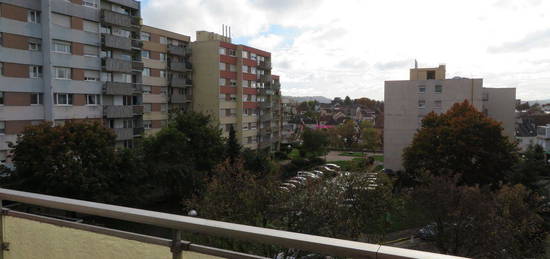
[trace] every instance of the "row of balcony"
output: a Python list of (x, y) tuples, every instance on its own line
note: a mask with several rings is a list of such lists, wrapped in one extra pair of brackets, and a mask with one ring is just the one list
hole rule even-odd
[(184, 95), (174, 94), (170, 96), (170, 102), (173, 103), (178, 104), (187, 103), (192, 101), (192, 96), (190, 95)]
[(110, 10), (102, 9), (101, 12), (101, 19), (102, 23), (118, 26), (122, 27), (135, 28), (139, 29), (141, 27), (142, 21), (141, 17), (132, 16), (118, 13)]
[(170, 60), (169, 65), (170, 70), (181, 72), (187, 72), (191, 70), (192, 70), (192, 64), (188, 62), (177, 62), (171, 61)]
[(184, 78), (173, 76), (172, 76), (169, 82), (171, 87), (182, 87), (180, 88), (187, 87), (191, 87), (192, 85), (192, 80), (188, 78)]
[(102, 36), (102, 44), (104, 47), (118, 49), (128, 51), (130, 51), (134, 49), (140, 49), (143, 47), (143, 43), (141, 40), (124, 37), (119, 36), (110, 34), (103, 33)]
[(105, 82), (103, 88), (104, 94), (109, 95), (132, 95), (141, 94), (143, 90), (143, 85), (141, 84), (126, 83), (120, 82)]
[(104, 113), (105, 117), (110, 119), (119, 118), (130, 118), (134, 116), (144, 115), (143, 114), (143, 106), (141, 105), (105, 105), (104, 108)]
[(192, 51), (190, 47), (188, 46), (186, 47), (182, 46), (178, 46), (168, 45), (168, 46), (167, 50), (169, 54), (179, 56), (184, 56), (182, 57), (189, 56), (192, 54)]
[(139, 61), (133, 61), (111, 58), (106, 57), (102, 59), (102, 65), (104, 69), (104, 70), (112, 72), (130, 73), (134, 71), (141, 71), (145, 68), (143, 62)]

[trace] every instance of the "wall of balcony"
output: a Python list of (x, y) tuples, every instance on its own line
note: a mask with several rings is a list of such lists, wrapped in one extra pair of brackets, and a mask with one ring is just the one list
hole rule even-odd
[(41, 24), (32, 23), (28, 23), (6, 18), (0, 17), (0, 31), (15, 34), (38, 38), (41, 38)]
[(32, 51), (22, 50), (10, 48), (0, 47), (0, 59), (2, 62), (13, 63), (23, 64), (36, 65), (42, 65), (43, 61), (42, 52), (36, 51)]
[(67, 67), (78, 68), (94, 70), (99, 70), (100, 66), (101, 59), (97, 57), (81, 56), (64, 54), (60, 53), (56, 53), (52, 52), (52, 58), (51, 63), (52, 61), (52, 66), (56, 66)]
[(186, 51), (184, 47), (179, 46), (175, 46), (169, 45), (167, 50), (168, 50), (169, 53), (173, 55), (184, 56), (185, 56)]
[(109, 71), (118, 72), (131, 73), (132, 71), (132, 62), (130, 61), (117, 59), (111, 58), (105, 58), (105, 70)]
[(104, 89), (104, 93), (107, 95), (132, 95), (136, 92), (134, 89), (134, 84), (130, 83), (112, 82), (105, 82)]
[(102, 20), (106, 23), (124, 27), (131, 27), (132, 25), (132, 17), (128, 15), (121, 14), (111, 11), (103, 9), (102, 11), (101, 9), (102, 15)]
[(54, 106), (53, 110), (54, 112), (55, 119), (66, 119), (87, 118), (102, 118), (102, 106), (96, 105), (98, 106), (77, 106), (73, 105), (71, 106)]
[(83, 18), (87, 20), (95, 21), (99, 21), (99, 15), (96, 9), (91, 8), (80, 5), (73, 4), (68, 1), (50, 1), (52, 11), (67, 15), (72, 16)]
[(185, 72), (191, 69), (186, 66), (186, 63), (182, 62), (170, 62), (170, 69), (174, 71)]
[(128, 118), (133, 116), (133, 108), (132, 106), (112, 105), (105, 105), (104, 108), (104, 115), (108, 118)]
[(172, 103), (185, 103), (191, 101), (191, 96), (183, 95), (179, 95), (175, 94), (170, 97)]
[(129, 38), (123, 37), (107, 34), (103, 34), (104, 40), (104, 44), (106, 47), (119, 49), (126, 50), (131, 50), (132, 48), (132, 40)]
[(175, 77), (174, 76), (171, 80), (171, 86), (174, 87), (188, 87), (192, 86), (192, 82), (190, 79)]
[(116, 135), (116, 139), (117, 141), (124, 140), (128, 140), (132, 139), (134, 135), (133, 132), (133, 128), (116, 128), (114, 129), (113, 129)]
[(100, 39), (98, 34), (84, 31), (75, 30), (57, 25), (53, 24), (51, 26), (51, 35), (53, 39), (64, 40), (66, 41), (77, 42), (90, 45), (99, 46), (100, 44)]

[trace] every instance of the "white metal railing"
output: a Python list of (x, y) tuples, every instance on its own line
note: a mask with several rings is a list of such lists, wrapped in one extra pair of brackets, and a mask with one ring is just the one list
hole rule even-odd
[[(403, 259), (407, 258), (446, 259), (459, 259), (459, 257), (366, 243), (277, 230), (191, 217), (99, 203), (39, 194), (0, 188), (0, 201), (5, 200), (98, 216), (163, 227), (178, 231), (181, 238), (181, 231), (206, 234), (214, 236), (226, 237), (293, 248), (335, 256), (358, 258), (372, 258)], [(160, 238), (141, 235), (72, 222), (66, 222), (65, 225), (76, 228), (86, 228), (92, 231), (154, 243), (177, 247), (182, 247), (179, 251), (187, 249), (192, 251), (229, 258), (261, 258), (261, 257), (192, 244), (183, 241), (176, 235), (173, 241)], [(51, 222), (59, 224), (58, 220), (4, 209), (4, 214)], [(174, 253), (178, 253), (178, 249), (173, 249)]]

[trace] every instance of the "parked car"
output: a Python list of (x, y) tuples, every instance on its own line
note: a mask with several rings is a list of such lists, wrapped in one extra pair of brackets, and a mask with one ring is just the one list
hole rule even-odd
[(286, 183), (281, 183), (281, 187), (285, 187), (289, 189), (289, 190), (291, 189), (295, 189), (297, 186), (293, 184), (285, 182)]
[(312, 172), (318, 176), (321, 177), (325, 174), (321, 171), (319, 170), (313, 170)]
[(422, 239), (425, 240), (434, 240), (436, 235), (437, 235), (437, 224), (435, 223), (431, 223), (421, 228), (417, 231), (417, 236)]
[(325, 166), (335, 170), (337, 170), (341, 169), (341, 167), (335, 164), (329, 163), (330, 164), (325, 164)]
[(298, 172), (298, 176), (301, 177), (309, 178), (313, 179), (317, 179), (320, 177), (315, 174), (311, 172), (307, 172), (303, 171), (304, 172)]
[(287, 183), (294, 184), (296, 186), (304, 185), (305, 183), (301, 181), (292, 179), (290, 180), (288, 180)]

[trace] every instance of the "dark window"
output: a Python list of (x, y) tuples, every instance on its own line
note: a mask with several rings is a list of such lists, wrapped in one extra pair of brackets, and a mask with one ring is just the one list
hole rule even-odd
[(436, 75), (436, 71), (430, 70), (432, 71), (427, 71), (427, 79), (430, 80), (435, 80)]

